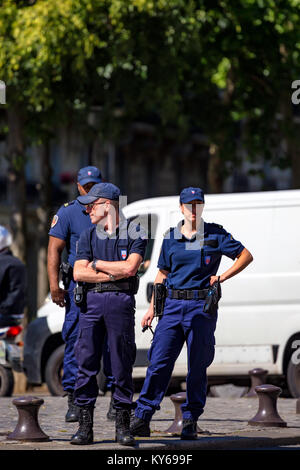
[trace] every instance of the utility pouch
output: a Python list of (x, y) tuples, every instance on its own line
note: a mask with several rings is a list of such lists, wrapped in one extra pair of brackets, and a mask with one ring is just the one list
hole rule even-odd
[(138, 275), (137, 275), (133, 277), (129, 279), (128, 279), (130, 283), (130, 289), (131, 293), (135, 295), (138, 292), (140, 279)]
[(74, 301), (77, 306), (83, 306), (86, 300), (86, 292), (85, 285), (81, 282), (77, 282), (76, 286), (74, 289)]

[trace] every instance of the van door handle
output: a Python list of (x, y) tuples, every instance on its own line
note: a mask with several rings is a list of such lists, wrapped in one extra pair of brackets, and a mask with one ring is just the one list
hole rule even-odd
[(151, 282), (147, 284), (146, 292), (147, 300), (150, 304), (151, 301), (153, 290), (154, 283)]

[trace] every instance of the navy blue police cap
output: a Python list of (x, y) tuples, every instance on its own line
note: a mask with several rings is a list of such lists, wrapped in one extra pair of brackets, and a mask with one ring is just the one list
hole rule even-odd
[(193, 187), (189, 187), (183, 189), (180, 194), (180, 203), (183, 204), (189, 203), (195, 200), (198, 200), (204, 203), (204, 193), (202, 189)]
[(112, 200), (118, 200), (120, 195), (120, 189), (112, 183), (99, 183), (94, 185), (86, 195), (82, 196), (78, 196), (77, 199), (80, 203), (86, 205), (94, 202), (98, 199), (101, 198)]
[(80, 169), (78, 173), (77, 178), (78, 183), (83, 186), (84, 185), (91, 182), (97, 183), (101, 183), (102, 181), (102, 176), (100, 171), (97, 167), (93, 166), (88, 166)]

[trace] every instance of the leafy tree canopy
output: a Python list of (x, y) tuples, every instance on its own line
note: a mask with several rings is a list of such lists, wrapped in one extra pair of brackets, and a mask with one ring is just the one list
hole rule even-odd
[(217, 144), (224, 158), (232, 159), (235, 154), (236, 137), (242, 138), (244, 146), (253, 157), (259, 152), (282, 163), (282, 157), (275, 155), (273, 149), (278, 146), (278, 138), (293, 135), (293, 127), (288, 119), (275, 120), (276, 114), (285, 112), (289, 116), (291, 82), (300, 76), (299, 65), (300, 40), (299, 35), (299, 2), (295, 0), (220, 0), (67, 0), (38, 0), (31, 5), (10, 0), (2, 0), (0, 14), (0, 61), (1, 79), (7, 83), (8, 106), (21, 105), (41, 121), (75, 111), (81, 116), (93, 105), (100, 105), (102, 116), (101, 131), (112, 134), (134, 119), (155, 119), (161, 127), (170, 126), (183, 133), (195, 129), (201, 130), (207, 137), (209, 142)]

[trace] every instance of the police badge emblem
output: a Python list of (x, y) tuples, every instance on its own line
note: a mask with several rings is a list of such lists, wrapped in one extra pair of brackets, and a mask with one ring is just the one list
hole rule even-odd
[(55, 215), (54, 216), (51, 223), (51, 228), (52, 228), (57, 224), (58, 220), (58, 217), (59, 216)]
[(209, 265), (211, 260), (211, 256), (207, 256), (209, 255), (205, 256), (204, 263), (205, 261), (205, 265)]

